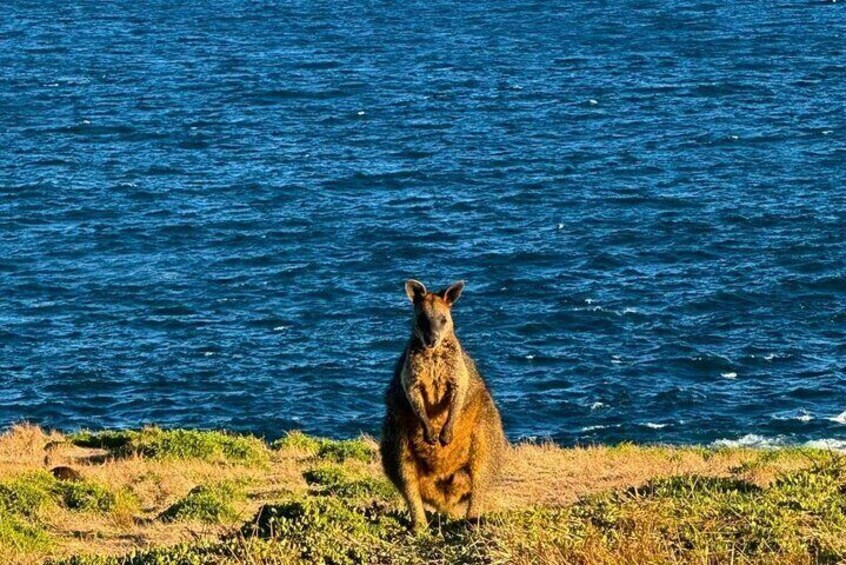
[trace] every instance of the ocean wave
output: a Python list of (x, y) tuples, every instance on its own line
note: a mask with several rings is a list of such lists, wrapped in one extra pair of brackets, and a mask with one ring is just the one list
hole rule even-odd
[(594, 305), (592, 299), (586, 299), (585, 303), (589, 306), (585, 307), (574, 307), (572, 311), (594, 312), (610, 314), (620, 317), (635, 314), (643, 314), (640, 310), (634, 307), (626, 307), (619, 309), (608, 308), (598, 305)]
[(610, 425), (603, 425), (599, 424), (601, 425), (596, 425), (586, 426), (580, 429), (581, 432), (587, 432), (598, 431), (606, 429), (616, 428), (620, 428), (621, 426), (620, 424)]
[(652, 429), (661, 429), (666, 427), (670, 424), (662, 424), (650, 422), (646, 422), (642, 424), (645, 427)]
[(803, 447), (846, 452), (846, 440), (830, 438), (824, 438), (802, 442), (796, 442), (785, 436), (766, 437), (758, 434), (747, 434), (737, 439), (720, 439), (715, 441), (710, 445), (713, 447), (725, 447), (734, 448), (738, 447), (761, 448), (769, 449), (787, 447)]
[(814, 420), (815, 416), (803, 408), (795, 411), (783, 412), (777, 413), (772, 415), (772, 418), (776, 420), (787, 421), (793, 421), (808, 422)]

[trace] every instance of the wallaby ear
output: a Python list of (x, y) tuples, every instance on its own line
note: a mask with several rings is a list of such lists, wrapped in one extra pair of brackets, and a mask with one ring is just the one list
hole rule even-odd
[(454, 283), (442, 291), (440, 292), (441, 296), (446, 303), (450, 305), (454, 304), (459, 298), (464, 288), (465, 284), (463, 280)]
[(409, 299), (413, 302), (421, 298), (425, 295), (427, 291), (424, 285), (420, 282), (414, 279), (408, 279), (405, 284), (405, 291)]

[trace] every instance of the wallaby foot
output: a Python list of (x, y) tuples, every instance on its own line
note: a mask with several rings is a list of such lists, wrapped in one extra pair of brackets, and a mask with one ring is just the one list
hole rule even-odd
[(406, 501), (409, 511), (411, 523), (411, 528), (415, 533), (419, 533), (428, 530), (428, 523), (422, 501), (418, 496), (418, 500), (413, 500), (406, 494)]
[(478, 522), (481, 518), (482, 514), (482, 497), (479, 495), (472, 495), (467, 509), (466, 516), (467, 521), (474, 521)]

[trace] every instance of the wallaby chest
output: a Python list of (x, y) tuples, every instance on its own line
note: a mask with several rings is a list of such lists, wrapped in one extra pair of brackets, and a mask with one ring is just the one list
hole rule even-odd
[(403, 374), (404, 387), (407, 391), (415, 387), (419, 389), (428, 408), (440, 407), (447, 399), (450, 389), (461, 379), (467, 378), (461, 350), (457, 344), (446, 344), (434, 351), (426, 350), (409, 350)]

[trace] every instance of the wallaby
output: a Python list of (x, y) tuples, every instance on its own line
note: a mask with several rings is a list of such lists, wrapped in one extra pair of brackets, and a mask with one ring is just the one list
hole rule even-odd
[(439, 292), (430, 293), (420, 281), (410, 280), (405, 283), (405, 291), (413, 305), (412, 335), (396, 366), (386, 393), (387, 411), (380, 448), (384, 472), (402, 494), (408, 506), (413, 529), (420, 530), (427, 526), (424, 504), (451, 516), (463, 515), (469, 519), (478, 519), (482, 511), (485, 492), (499, 469), (506, 444), (499, 412), (472, 359), (463, 350), (454, 332), (451, 308), (461, 294), (465, 284), (460, 281)]

